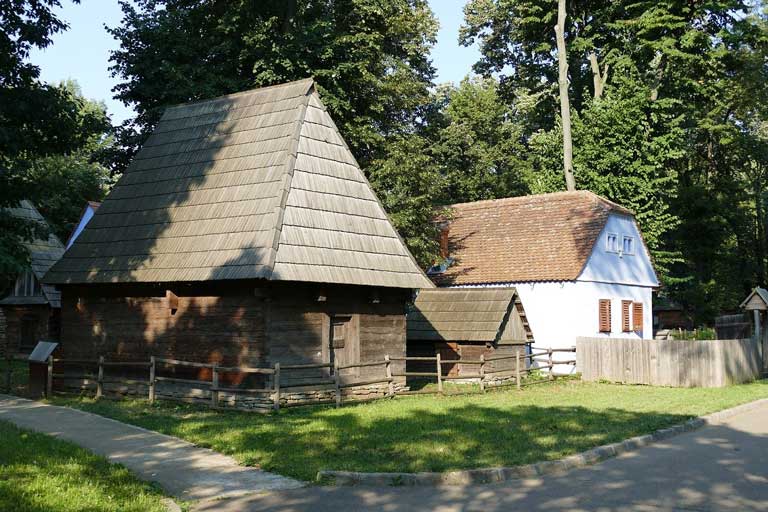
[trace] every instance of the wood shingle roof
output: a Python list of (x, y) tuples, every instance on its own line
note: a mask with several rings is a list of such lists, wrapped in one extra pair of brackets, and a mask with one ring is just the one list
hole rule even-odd
[[(60, 259), (64, 252), (64, 244), (51, 232), (46, 239), (37, 238), (24, 244), (30, 254), (31, 269), (37, 279), (41, 281), (50, 268)], [(47, 222), (30, 201), (22, 200), (17, 208), (9, 208), (10, 214), (17, 218), (34, 221), (43, 225), (46, 229), (50, 229)], [(43, 299), (42, 303), (48, 302), (52, 307), (60, 307), (60, 292), (50, 285), (42, 284)], [(17, 304), (40, 303), (40, 297), (20, 297), (8, 296), (0, 304)]]
[(431, 285), (402, 242), (318, 96), (312, 79), (233, 94), (215, 99), (169, 108), (130, 166), (62, 260), (46, 276), (47, 283), (166, 282), (261, 278), (275, 280), (339, 283), (415, 288)]
[(506, 325), (511, 317), (513, 308), (517, 311), (517, 315), (524, 323), (526, 341), (532, 341), (532, 335), (525, 318), (525, 313), (515, 287), (501, 288), (444, 288), (420, 290), (419, 294), (408, 312), (407, 321), (407, 336), (409, 340), (450, 341), (474, 341), (499, 342), (504, 334)]
[(452, 216), (448, 224), (449, 254), (453, 261), (446, 271), (432, 278), (442, 285), (451, 285), (575, 280), (582, 272), (597, 240), (611, 213), (633, 215), (629, 210), (588, 191), (575, 191), (517, 197), (451, 205)]

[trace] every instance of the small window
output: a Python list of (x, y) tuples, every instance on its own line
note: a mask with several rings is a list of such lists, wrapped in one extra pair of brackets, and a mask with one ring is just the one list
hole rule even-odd
[(608, 233), (606, 239), (606, 250), (609, 252), (618, 252), (618, 235), (614, 233)]
[(625, 255), (634, 255), (635, 251), (634, 246), (634, 238), (629, 236), (623, 236), (622, 253)]
[(611, 333), (611, 299), (599, 299), (599, 333)]

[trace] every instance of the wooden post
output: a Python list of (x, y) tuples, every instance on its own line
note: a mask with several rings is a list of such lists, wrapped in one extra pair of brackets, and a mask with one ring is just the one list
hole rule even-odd
[(103, 395), (103, 389), (104, 367), (104, 356), (99, 356), (98, 365), (97, 386), (96, 395), (96, 399), (100, 399)]
[(49, 355), (48, 362), (47, 376), (46, 389), (46, 398), (52, 398), (53, 370), (53, 357)]
[(521, 374), (520, 359), (520, 355), (519, 348), (516, 352), (515, 358), (516, 372), (516, 386), (518, 390), (521, 388)]
[(10, 394), (12, 391), (12, 359), (10, 356), (10, 349), (6, 348), (6, 359), (5, 382), (5, 386), (6, 392)]
[(150, 404), (153, 404), (155, 400), (156, 372), (155, 356), (151, 356), (150, 359), (149, 389), (149, 400)]
[(219, 380), (218, 363), (213, 363), (212, 368), (211, 396), (211, 407), (215, 409), (218, 408), (219, 402), (219, 390), (218, 392), (219, 384)]
[(440, 352), (436, 352), (436, 357), (437, 381), (438, 385), (438, 393), (442, 394), (443, 392), (442, 372), (441, 357)]
[(334, 372), (335, 394), (335, 399), (337, 408), (341, 407), (342, 403), (340, 381), (340, 374), (338, 360), (334, 360)]
[(390, 355), (389, 357), (388, 353), (385, 357), (385, 366), (386, 376), (388, 383), (388, 394), (390, 397), (394, 397), (394, 384), (392, 379), (392, 375)]
[(480, 354), (480, 388), (481, 392), (485, 392), (485, 385), (484, 381), (485, 377), (485, 358), (484, 354)]
[(553, 365), (554, 367), (553, 358), (553, 352), (551, 347), (549, 347), (548, 350), (548, 354), (549, 376), (549, 380), (554, 380)]
[(274, 410), (278, 411), (280, 407), (280, 363), (278, 362), (274, 364), (273, 384), (274, 392), (273, 398), (274, 404)]

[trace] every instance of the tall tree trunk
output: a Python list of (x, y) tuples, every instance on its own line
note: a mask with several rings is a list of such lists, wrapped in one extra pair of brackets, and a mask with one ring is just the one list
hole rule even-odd
[(602, 97), (605, 84), (607, 81), (609, 67), (606, 63), (604, 66), (602, 74), (601, 74), (596, 54), (592, 51), (588, 57), (593, 75), (594, 93), (594, 98), (600, 98)]
[(558, 78), (563, 136), (563, 152), (564, 172), (567, 191), (573, 191), (576, 189), (573, 171), (573, 154), (568, 85), (568, 67), (564, 34), (566, 14), (566, 7), (565, 0), (558, 0), (558, 21), (555, 28), (557, 45), (559, 68), (558, 66), (559, 80)]

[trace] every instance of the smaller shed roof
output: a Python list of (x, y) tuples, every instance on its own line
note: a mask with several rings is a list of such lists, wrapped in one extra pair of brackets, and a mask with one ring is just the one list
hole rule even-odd
[(533, 340), (532, 334), (525, 318), (525, 313), (515, 287), (504, 288), (422, 289), (408, 313), (407, 322), (407, 339), (420, 340), (449, 341), (473, 341), (496, 342), (500, 341), (514, 308), (523, 322), (528, 342)]
[(768, 290), (761, 287), (756, 287), (741, 304), (740, 307), (749, 310), (759, 309), (760, 310), (764, 310), (768, 309)]
[[(31, 269), (37, 279), (41, 281), (46, 272), (61, 258), (64, 252), (64, 246), (52, 232), (46, 239), (35, 239), (24, 243), (30, 254)], [(52, 307), (60, 308), (60, 292), (53, 286), (46, 284), (41, 285), (45, 301), (40, 297), (7, 297), (0, 302), (0, 304), (5, 305), (36, 304), (49, 302)], [(10, 213), (16, 218), (35, 221), (50, 229), (46, 221), (31, 202), (27, 200), (22, 200), (17, 208), (9, 208)]]

